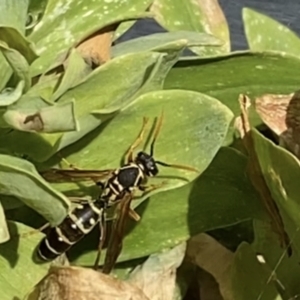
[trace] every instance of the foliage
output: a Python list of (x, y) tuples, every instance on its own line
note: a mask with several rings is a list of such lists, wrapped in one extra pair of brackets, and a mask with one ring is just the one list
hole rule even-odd
[[(42, 177), (40, 173), (53, 167), (66, 167), (64, 159), (81, 169), (117, 169), (122, 162), (125, 153), (138, 134), (145, 116), (152, 122), (163, 113), (164, 121), (155, 149), (155, 158), (170, 163), (190, 165), (198, 169), (198, 173), (162, 167), (158, 178), (151, 178), (150, 183), (161, 182), (165, 176), (168, 183), (146, 196), (133, 201), (132, 206), (142, 218), (138, 223), (128, 220), (123, 248), (114, 271), (123, 282), (122, 291), (141, 289), (145, 299), (164, 299), (161, 289), (173, 299), (183, 299), (191, 284), (191, 274), (197, 276), (198, 267), (212, 272), (220, 287), (222, 299), (229, 300), (228, 295), (233, 295), (234, 299), (292, 299), (298, 297), (300, 290), (296, 283), (299, 272), (299, 196), (297, 177), (300, 165), (296, 156), (262, 134), (263, 122), (252, 104), (243, 124), (247, 130), (237, 132), (235, 118), (242, 114), (238, 96), (245, 93), (253, 99), (266, 94), (288, 94), (297, 91), (300, 61), (298, 48), (299, 38), (287, 28), (271, 19), (249, 9), (243, 9), (243, 18), (249, 51), (230, 52), (229, 28), (217, 1), (134, 0), (120, 1), (97, 0), (91, 1), (59, 0), (1, 0), (0, 7), (0, 272), (1, 299), (37, 299), (43, 288), (48, 296), (53, 292), (48, 282), (70, 273), (66, 285), (95, 289), (88, 300), (98, 296), (97, 282), (101, 279), (108, 292), (122, 287), (111, 278), (93, 274), (77, 268), (49, 269), (50, 263), (40, 264), (36, 258), (36, 249), (44, 233), (32, 231), (48, 221), (52, 227), (61, 223), (72, 206), (72, 197), (95, 198), (99, 191), (92, 181), (52, 183)], [(95, 260), (99, 230), (94, 230), (68, 252), (69, 263), (78, 266), (92, 266)], [(230, 245), (230, 261), (226, 261), (227, 279), (223, 280), (218, 269), (224, 266), (217, 241), (211, 244), (209, 256), (199, 249), (200, 241), (187, 243), (186, 258), (193, 252), (192, 267), (183, 259), (187, 240), (207, 231), (225, 245)], [(122, 42), (118, 40), (138, 19), (153, 17), (167, 31)], [(281, 237), (273, 230), (276, 219), (289, 244), (280, 245)], [(265, 201), (266, 192), (276, 210), (271, 212)], [(281, 108), (289, 126), (287, 105)], [(257, 252), (264, 256), (265, 264), (258, 263)], [(218, 255), (219, 262), (214, 260), (214, 249)], [(288, 257), (288, 245), (294, 252)], [(191, 56), (181, 56), (185, 50)], [(175, 271), (181, 263), (177, 278)], [(205, 263), (198, 257), (206, 256)]]

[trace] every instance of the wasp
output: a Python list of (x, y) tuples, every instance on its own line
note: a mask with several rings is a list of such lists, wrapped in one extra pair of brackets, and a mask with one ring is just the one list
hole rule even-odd
[[(47, 179), (62, 178), (70, 178), (71, 180), (83, 178), (93, 179), (102, 190), (102, 192), (98, 199), (92, 204), (87, 204), (81, 208), (75, 208), (75, 212), (69, 214), (62, 224), (52, 231), (52, 235), (47, 236), (41, 246), (46, 244), (51, 245), (52, 249), (47, 257), (52, 257), (66, 249), (92, 230), (97, 221), (100, 225), (100, 237), (98, 247), (98, 254), (95, 263), (95, 269), (99, 265), (100, 253), (103, 243), (106, 230), (105, 227), (105, 211), (110, 207), (119, 204), (119, 217), (115, 220), (113, 233), (108, 246), (103, 272), (108, 274), (113, 267), (121, 250), (126, 218), (128, 215), (135, 220), (139, 220), (138, 214), (131, 209), (130, 205), (136, 190), (140, 190), (144, 194), (161, 187), (165, 183), (148, 185), (146, 184), (149, 177), (157, 176), (159, 172), (158, 165), (191, 171), (198, 172), (198, 170), (189, 166), (165, 163), (154, 158), (154, 149), (156, 141), (162, 126), (163, 114), (161, 114), (156, 123), (151, 144), (149, 153), (140, 150), (135, 157), (134, 152), (143, 140), (148, 118), (143, 118), (143, 125), (139, 134), (128, 150), (125, 156), (125, 164), (119, 168), (108, 170), (82, 170), (74, 168), (72, 169), (52, 169), (50, 173), (45, 173), (41, 174)], [(65, 243), (65, 247), (57, 242), (50, 243), (52, 238)], [(99, 178), (107, 176), (105, 181), (99, 180)], [(60, 249), (54, 247), (54, 245), (60, 245)], [(65, 229), (61, 235), (63, 226)], [(76, 233), (72, 231), (76, 228)], [(69, 238), (69, 234), (74, 239)], [(73, 226), (72, 230), (69, 228)], [(86, 228), (82, 225), (86, 225)], [(40, 248), (40, 254), (42, 249)]]

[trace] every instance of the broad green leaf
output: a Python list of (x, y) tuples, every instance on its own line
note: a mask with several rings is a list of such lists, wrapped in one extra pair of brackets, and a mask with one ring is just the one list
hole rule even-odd
[(56, 58), (61, 54), (84, 39), (88, 36), (109, 25), (118, 23), (123, 20), (136, 19), (145, 15), (145, 12), (140, 11), (140, 1), (130, 0), (124, 2), (120, 0), (115, 1), (97, 0), (88, 2), (84, 1), (80, 2), (67, 0), (49, 0), (45, 12), (41, 21), (36, 25), (29, 38), (36, 44), (37, 51), (40, 56), (31, 67), (31, 74), (34, 76), (45, 72)]
[(12, 70), (10, 66), (3, 55), (1, 51), (0, 52), (0, 92), (4, 89), (9, 79), (12, 74)]
[(178, 60), (183, 51), (187, 44), (186, 40), (179, 40), (177, 41), (171, 42), (155, 49), (155, 51), (163, 53), (162, 54), (161, 58), (158, 62), (156, 66), (153, 70), (147, 81), (144, 85), (138, 92), (135, 96), (136, 97), (145, 93), (157, 90), (162, 90), (164, 81), (167, 75), (170, 70)]
[(254, 141), (255, 150), (257, 154), (259, 162), (262, 172), (272, 196), (278, 207), (284, 222), (285, 229), (292, 241), (292, 248), (299, 259), (300, 251), (300, 243), (299, 238), (294, 238), (295, 234), (300, 230), (300, 217), (298, 213), (300, 206), (299, 183), (294, 179), (300, 177), (300, 164), (298, 159), (286, 150), (276, 145), (253, 129), (252, 134)]
[(8, 222), (9, 230), (12, 239), (8, 242), (0, 245), (0, 280), (1, 300), (23, 299), (23, 298), (42, 277), (46, 275), (50, 264), (36, 264), (33, 260), (34, 251), (44, 234), (36, 233), (23, 238), (21, 235), (34, 229), (31, 228), (16, 222)]
[(0, 186), (1, 194), (17, 197), (19, 199), (42, 215), (47, 220), (53, 225), (59, 224), (65, 216), (70, 202), (66, 197), (52, 188), (37, 172), (34, 166), (28, 161), (18, 158), (0, 154)]
[(155, 13), (155, 19), (160, 25), (169, 31), (193, 31), (195, 32), (212, 34), (222, 40), (224, 44), (222, 47), (208, 47), (206, 48), (193, 46), (191, 50), (199, 55), (204, 56), (214, 55), (229, 52), (230, 48), (229, 29), (224, 15), (217, 1), (216, 0), (206, 1), (188, 0), (184, 1), (178, 0), (155, 0), (150, 10)]
[(30, 88), (31, 84), (31, 79), (29, 76), (29, 65), (24, 56), (17, 51), (11, 48), (9, 48), (7, 44), (0, 41), (0, 50), (7, 61), (13, 70), (18, 80), (23, 80), (24, 82), (24, 90), (25, 92)]
[(272, 280), (272, 276), (259, 262), (256, 257), (255, 253), (249, 244), (243, 242), (240, 246), (235, 254), (234, 261), (231, 270), (232, 291), (235, 299), (252, 300), (282, 300), (281, 296), (276, 289), (276, 285)]
[(245, 30), (246, 35), (249, 47), (253, 51), (266, 51), (270, 50), (283, 52), (300, 57), (300, 40), (298, 36), (292, 30), (273, 19), (248, 8), (243, 8), (243, 19)]
[(61, 80), (63, 73), (58, 73), (60, 74), (51, 73), (53, 74), (43, 75), (41, 76), (36, 84), (32, 86), (24, 96), (27, 97), (41, 97), (42, 99), (49, 100), (52, 94), (54, 93), (55, 89), (58, 85)]
[[(1, 201), (0, 202), (0, 244), (7, 242), (9, 240), (10, 236), (7, 226), (4, 210), (2, 205)], [(0, 198), (2, 201), (1, 197)]]
[[(218, 150), (226, 135), (228, 126), (232, 119), (232, 112), (217, 100), (202, 94), (188, 91), (171, 90), (153, 92), (142, 95), (111, 120), (105, 127), (95, 131), (74, 145), (61, 152), (63, 156), (80, 168), (97, 169), (118, 168), (121, 160), (128, 148), (136, 138), (140, 130), (145, 116), (150, 118), (147, 132), (145, 136), (149, 136), (149, 130), (153, 124), (154, 118), (159, 116), (164, 110), (164, 122), (155, 151), (155, 157), (161, 161), (172, 163), (191, 165), (198, 169), (200, 173), (204, 171)], [(161, 167), (161, 176), (179, 176), (192, 181), (198, 174), (194, 172)], [(181, 179), (172, 179), (162, 188), (164, 190), (181, 186), (188, 183)], [(57, 184), (57, 188), (65, 192), (79, 189), (78, 185), (73, 183)]]
[(7, 124), (16, 130), (32, 132), (55, 133), (70, 131), (75, 131), (78, 127), (75, 117), (74, 106), (74, 102), (70, 102), (61, 104), (44, 107), (38, 110), (33, 111), (29, 108), (25, 111), (20, 110), (16, 109), (9, 109), (4, 113), (3, 117)]
[(4, 195), (2, 195), (0, 196), (2, 205), (5, 211), (11, 210), (24, 206), (24, 203), (17, 198), (15, 197)]
[(90, 67), (87, 65), (81, 56), (76, 49), (72, 49), (70, 54), (69, 57), (65, 71), (64, 76), (63, 76), (59, 86), (51, 97), (50, 101), (54, 101), (56, 100), (61, 96), (69, 89), (73, 87), (83, 80), (86, 75), (91, 71)]
[[(253, 247), (257, 253), (259, 253), (263, 256), (267, 266), (269, 267), (270, 273), (273, 272), (274, 274), (274, 278), (278, 281), (282, 288), (283, 293), (286, 299), (293, 299), (293, 297), (300, 294), (300, 290), (299, 283), (298, 279), (300, 275), (300, 269), (298, 257), (294, 255), (290, 257), (287, 256), (287, 250), (282, 248), (279, 242), (278, 237), (273, 231), (270, 225), (270, 223), (257, 220), (256, 219), (254, 223), (255, 235), (255, 241)], [(291, 238), (294, 239), (299, 239), (299, 231)]]
[(20, 80), (18, 83), (16, 88), (15, 89), (9, 88), (3, 90), (0, 94), (0, 106), (6, 107), (14, 103), (20, 99), (22, 95), (24, 88), (25, 84), (24, 80)]
[(112, 48), (112, 55), (117, 56), (122, 55), (133, 52), (150, 51), (156, 51), (161, 48), (165, 49), (165, 46), (171, 43), (182, 40), (187, 40), (187, 46), (197, 46), (201, 45), (204, 46), (209, 45), (213, 45), (217, 46), (221, 45), (221, 41), (214, 37), (208, 34), (204, 33), (193, 32), (185, 31), (176, 31), (174, 32), (158, 33), (149, 35), (144, 37), (135, 38), (125, 42), (120, 43), (113, 47)]
[[(121, 23), (118, 27), (115, 33), (114, 38), (114, 39), (118, 39), (121, 36), (136, 23), (136, 20), (132, 21), (126, 21)], [(149, 7), (153, 1), (154, 0), (136, 0), (135, 3), (135, 10), (141, 12), (145, 12)]]
[(36, 58), (36, 54), (34, 52), (31, 47), (31, 43), (24, 37), (25, 31), (25, 27), (27, 16), (28, 0), (2, 0), (0, 3), (0, 9), (1, 13), (0, 18), (0, 40), (7, 43), (9, 47), (14, 49), (21, 53), (26, 59), (30, 63)]
[[(292, 56), (267, 53), (238, 52), (222, 57), (207, 59), (191, 58), (187, 58), (180, 61), (170, 71), (165, 81), (164, 89), (184, 89), (202, 92), (218, 99), (232, 110), (237, 117), (240, 113), (240, 108), (237, 100), (240, 93), (246, 94), (250, 97), (255, 97), (265, 93), (278, 94), (283, 94), (292, 92), (299, 89), (300, 65), (300, 60)], [(252, 125), (256, 126), (262, 124), (261, 120), (256, 113), (252, 111), (250, 115)], [(226, 141), (227, 144), (232, 142), (232, 136), (234, 130), (232, 126)]]
[(151, 78), (153, 72), (156, 71), (157, 64), (161, 63), (162, 54), (158, 53), (144, 52), (134, 54), (130, 54), (118, 57), (110, 61), (97, 69), (93, 72), (81, 83), (72, 89), (67, 91), (58, 102), (62, 103), (72, 98), (76, 100), (76, 114), (79, 122), (80, 130), (76, 132), (65, 133), (57, 143), (57, 151), (75, 142), (97, 127), (110, 117), (111, 119), (111, 114), (119, 110), (130, 103), (137, 96), (140, 91)]
[(14, 49), (22, 54), (26, 59), (29, 64), (33, 62), (37, 57), (37, 55), (33, 47), (33, 44), (17, 31), (16, 29), (8, 27), (4, 28), (0, 27), (0, 37), (1, 41), (5, 42), (9, 47)]
[(0, 25), (1, 27), (5, 26), (14, 28), (20, 32), (22, 34), (26, 33), (25, 32), (25, 25), (27, 17), (27, 11), (29, 4), (29, 0), (1, 0), (0, 7), (1, 14), (0, 17)]
[[(129, 224), (128, 233), (125, 238), (124, 245), (119, 261), (124, 261), (148, 255), (176, 245), (199, 233), (218, 228), (224, 227), (255, 218), (264, 218), (264, 210), (256, 193), (245, 175), (245, 170), (247, 162), (246, 157), (235, 150), (230, 148), (222, 148), (204, 173), (194, 181), (180, 188), (154, 195), (149, 200), (138, 207), (137, 212), (141, 215), (141, 219), (137, 224), (132, 222)], [(95, 257), (98, 232), (93, 232), (86, 238), (85, 242), (77, 245), (72, 254), (72, 259), (81, 264), (91, 265)], [(204, 148), (204, 154), (196, 157), (203, 158), (211, 151)], [(204, 139), (208, 145), (213, 135), (211, 134)], [(176, 152), (180, 152), (180, 147), (176, 146)], [(181, 136), (175, 128), (176, 135)], [(172, 155), (175, 151), (170, 151), (169, 155)], [(174, 144), (175, 138), (171, 136)]]

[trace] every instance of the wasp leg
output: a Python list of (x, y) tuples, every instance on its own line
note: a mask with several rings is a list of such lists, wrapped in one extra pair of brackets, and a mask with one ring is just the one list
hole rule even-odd
[(24, 238), (25, 238), (34, 234), (41, 232), (50, 226), (50, 223), (47, 223), (45, 224), (39, 228), (37, 229), (31, 230), (25, 233), (21, 234), (21, 237)]
[(162, 187), (168, 183), (168, 181), (162, 181), (161, 183), (157, 184), (146, 185), (142, 185), (138, 186), (139, 189), (144, 192), (143, 195), (144, 196), (146, 194), (151, 192), (152, 191)]
[(143, 124), (140, 132), (138, 136), (134, 142), (132, 144), (126, 154), (126, 162), (129, 163), (133, 161), (133, 152), (140, 144), (143, 140), (146, 127), (147, 124), (149, 119), (144, 117), (143, 120)]
[(98, 269), (101, 256), (101, 252), (106, 238), (106, 230), (107, 232), (106, 223), (106, 214), (103, 210), (103, 212), (101, 216), (99, 224), (100, 234), (99, 239), (97, 256), (95, 260), (94, 267), (95, 271), (96, 270)]
[(78, 168), (74, 166), (76, 165), (69, 163), (69, 161), (63, 157), (60, 153), (57, 153), (57, 155), (61, 160), (63, 162), (71, 169), (76, 170), (81, 170)]

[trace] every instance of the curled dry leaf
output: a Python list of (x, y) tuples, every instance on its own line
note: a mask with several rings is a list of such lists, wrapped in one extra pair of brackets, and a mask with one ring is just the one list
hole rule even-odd
[(168, 251), (162, 253), (156, 254), (151, 255), (148, 259), (143, 265), (139, 266), (131, 273), (130, 278), (130, 282), (142, 290), (149, 299), (154, 300), (161, 300), (174, 299), (176, 284), (176, 270), (181, 264), (185, 254), (186, 247), (186, 243), (181, 243), (181, 244)]
[[(220, 292), (224, 300), (233, 300), (230, 284), (230, 276), (228, 276), (232, 262), (233, 262), (234, 254), (219, 243), (213, 238), (206, 234), (202, 233), (193, 237), (188, 241), (187, 248), (187, 259), (207, 272), (212, 275), (217, 282), (218, 283)], [(208, 299), (208, 295), (205, 293), (203, 283), (201, 280), (200, 285), (200, 293), (203, 299)]]
[(256, 98), (255, 102), (256, 110), (259, 115), (264, 123), (278, 136), (281, 144), (299, 158), (300, 158), (300, 92), (290, 94), (286, 95), (267, 94), (260, 97)]
[(274, 231), (278, 234), (281, 244), (281, 246), (288, 249), (288, 254), (291, 255), (292, 251), (290, 244), (289, 238), (287, 234), (284, 229), (283, 221), (278, 208), (275, 202), (272, 197), (271, 193), (267, 185), (264, 177), (262, 173), (256, 152), (254, 143), (253, 138), (251, 132), (251, 125), (249, 122), (248, 114), (248, 110), (251, 105), (251, 102), (248, 96), (243, 95), (239, 95), (239, 101), (241, 110), (241, 114), (236, 120), (235, 125), (239, 131), (243, 141), (245, 147), (247, 151), (249, 156), (247, 168), (247, 173), (253, 185), (259, 194), (268, 213), (272, 223), (272, 227)]
[(40, 281), (35, 287), (33, 291), (27, 296), (27, 300), (51, 300), (55, 299), (64, 300), (119, 300), (150, 300), (143, 293), (141, 290), (127, 282), (123, 282), (110, 276), (100, 273), (90, 269), (75, 267), (51, 267), (47, 276)]
[(78, 45), (77, 49), (82, 56), (85, 60), (90, 66), (98, 66), (103, 64), (111, 58), (111, 47), (113, 39), (114, 33), (118, 25), (110, 25), (100, 30), (89, 37), (82, 42)]

